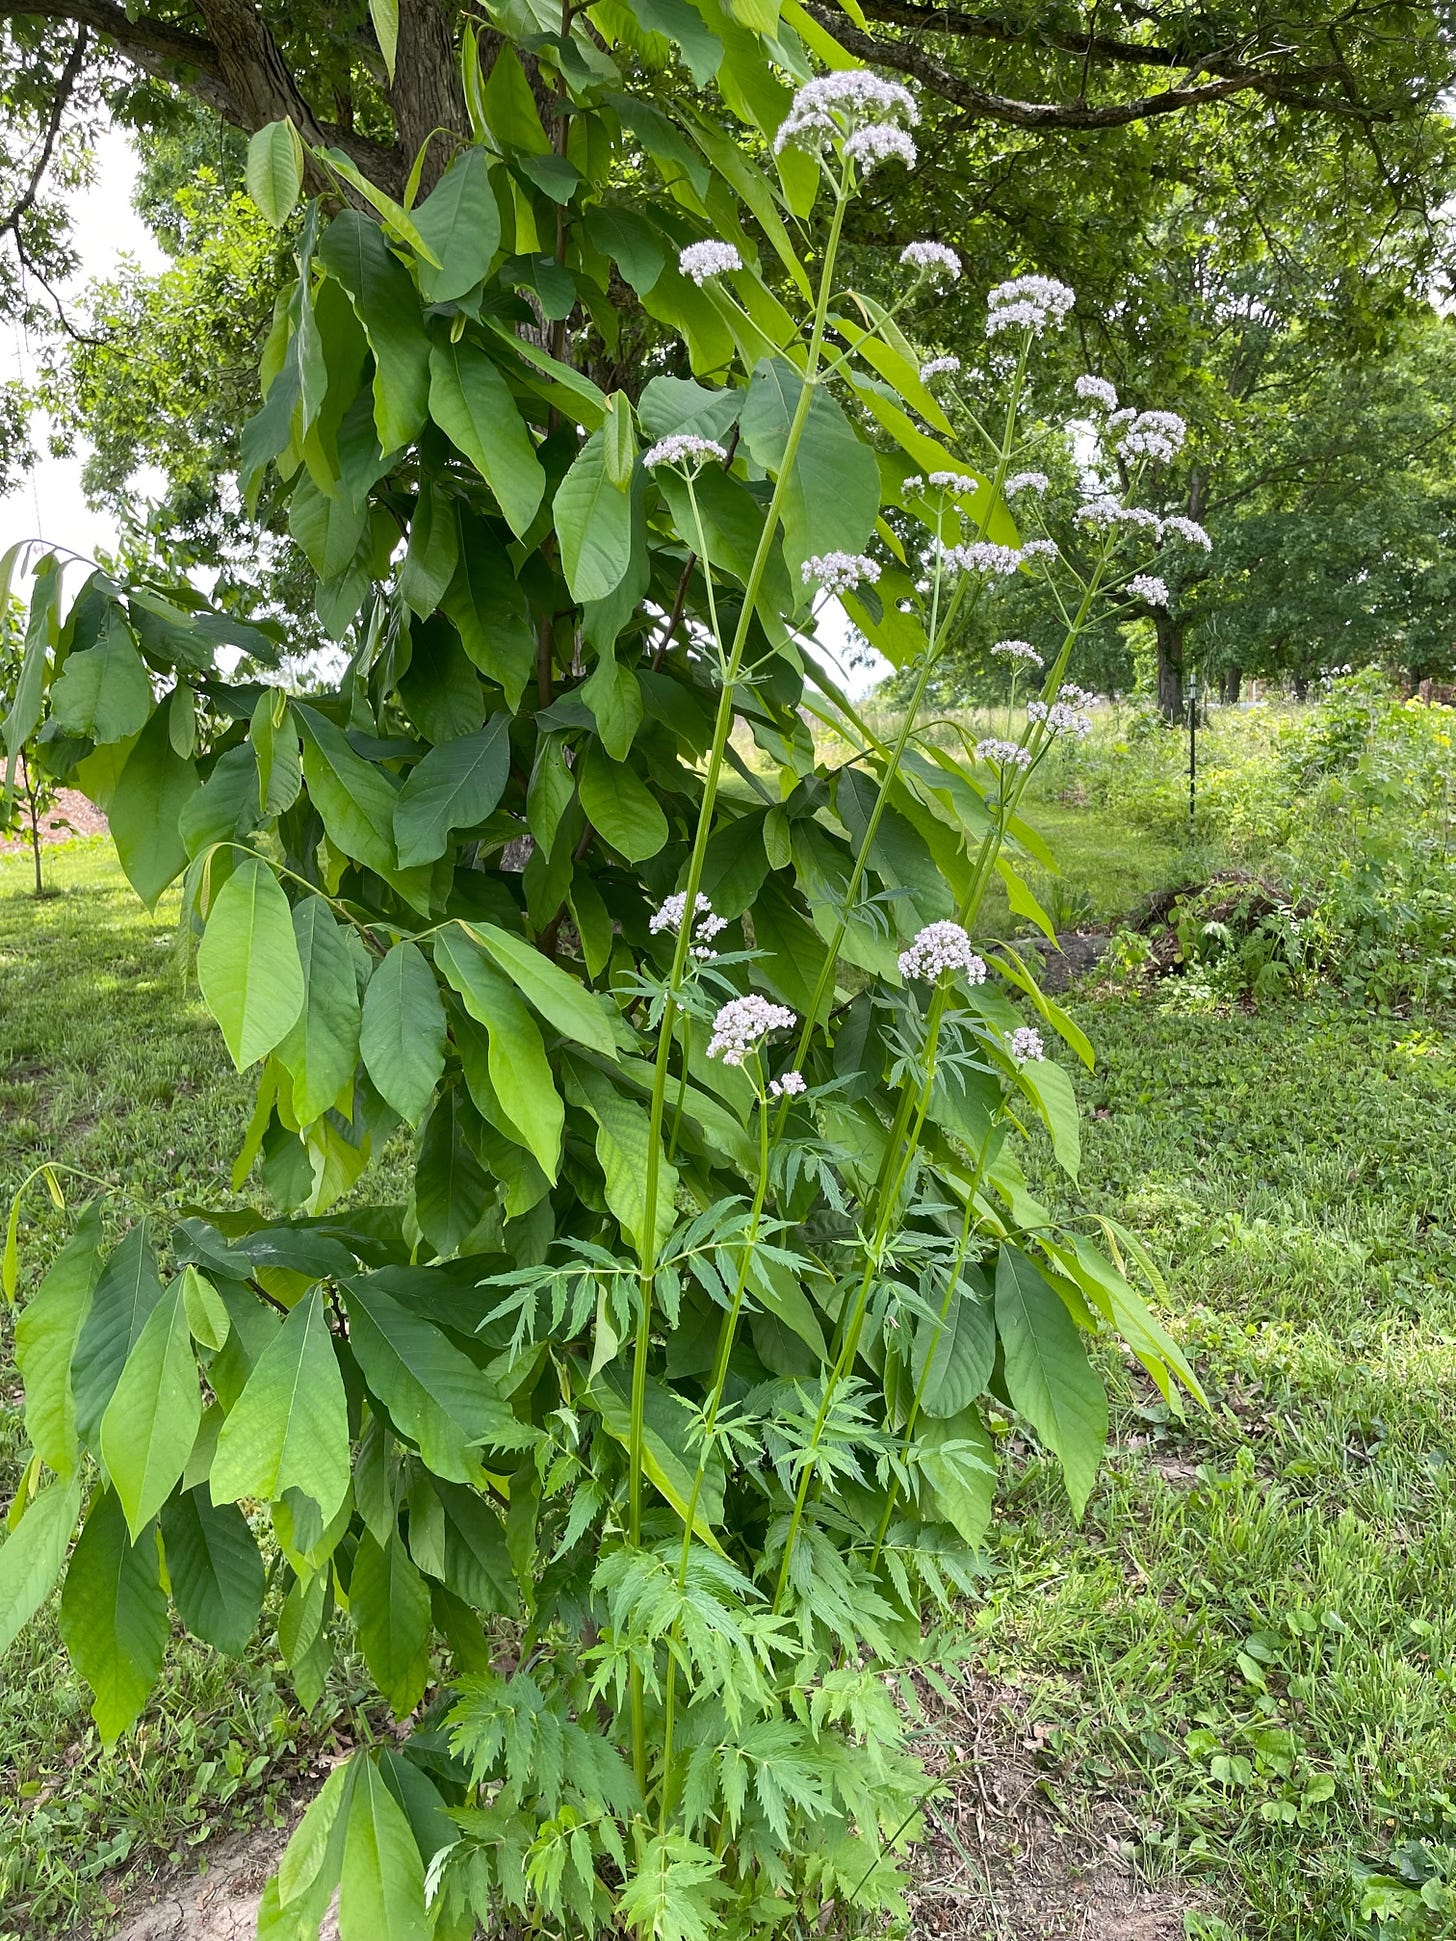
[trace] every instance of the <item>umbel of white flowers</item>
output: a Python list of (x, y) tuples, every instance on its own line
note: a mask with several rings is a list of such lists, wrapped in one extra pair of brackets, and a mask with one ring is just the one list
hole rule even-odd
[(898, 959), (901, 976), (907, 981), (933, 982), (945, 973), (962, 973), (970, 984), (984, 983), (987, 975), (986, 963), (973, 949), (969, 935), (961, 925), (949, 920), (942, 920), (923, 927)]
[(721, 1058), (726, 1066), (740, 1066), (748, 1054), (772, 1031), (791, 1029), (796, 1021), (795, 1013), (787, 1007), (772, 1003), (754, 993), (727, 1001), (715, 1016), (708, 1052), (710, 1058)]

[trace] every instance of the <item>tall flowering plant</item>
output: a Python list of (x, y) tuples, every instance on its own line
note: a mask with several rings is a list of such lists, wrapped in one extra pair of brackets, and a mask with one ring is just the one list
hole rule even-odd
[[(178, 879), (201, 989), (238, 1067), (261, 1071), (235, 1185), (257, 1173), (272, 1202), (115, 1229), (95, 1200), (17, 1322), (31, 1460), (0, 1557), (0, 1614), (11, 1631), (63, 1570), (62, 1629), (109, 1742), (138, 1717), (162, 1663), (170, 1605), (197, 1636), (237, 1651), (262, 1616), (309, 1705), (349, 1637), (405, 1730), (339, 1765), (305, 1815), (264, 1902), (262, 1934), (312, 1937), (337, 1890), (343, 1938), (467, 1936), (502, 1917), (530, 1932), (781, 1933), (895, 1909), (924, 1784), (889, 1675), (923, 1650), (924, 1620), (968, 1589), (996, 1488), (988, 1410), (1010, 1411), (1056, 1456), (1080, 1511), (1105, 1441), (1106, 1399), (1086, 1344), (1108, 1326), (1164, 1387), (1193, 1378), (1128, 1276), (1141, 1256), (1106, 1218), (1062, 1225), (1027, 1190), (1017, 1152), (1041, 1135), (1075, 1176), (1078, 1113), (1056, 1045), (1091, 1052), (1012, 947), (982, 934), (989, 884), (1044, 925), (1019, 861), (1044, 855), (1020, 808), (1037, 761), (1084, 717), (1065, 673), (1088, 617), (1136, 589), (1131, 488), (1160, 454), (1125, 434), (1090, 518), (1042, 531), (1022, 404), (1037, 341), (1073, 304), (1064, 285), (1024, 276), (993, 291), (986, 335), (1004, 382), (993, 429), (913, 340), (925, 300), (960, 269), (947, 245), (911, 241), (893, 306), (840, 287), (840, 234), (867, 173), (914, 164), (915, 103), (905, 89), (854, 69), (815, 79), (784, 28), (772, 56), (800, 67), (790, 91), (742, 27), (720, 40), (725, 99), (771, 146), (770, 180), (695, 106), (674, 126), (602, 69), (604, 23), (529, 45), (558, 107), (549, 128), (511, 50), (466, 77), (478, 129), (419, 207), (399, 207), (319, 154), (377, 213), (304, 211), (246, 450), (291, 480), (293, 530), (319, 572), (319, 618), (349, 653), (338, 689), (299, 697), (269, 675), (276, 643), (186, 592), (87, 579), (62, 618), (55, 561), (40, 574), (11, 745), (32, 739), (107, 806), (124, 867), (149, 901)], [(949, 631), (997, 579), (1016, 572), (1046, 587), (1047, 639), (1017, 653), (1043, 677), (1019, 736), (948, 748), (918, 708)], [(891, 743), (872, 734), (819, 655), (815, 623), (830, 598), (911, 677), (912, 700)], [(595, 382), (618, 277), (680, 338), (694, 376), (658, 372), (630, 393)], [(285, 126), (254, 145), (254, 192), (282, 221), (302, 176), (299, 140)], [(368, 1202), (369, 1159), (402, 1124), (414, 1129), (412, 1190), (402, 1206)], [(646, 157), (663, 175), (656, 199), (617, 186)], [(814, 745), (816, 717), (852, 752), (830, 767)], [(812, 275), (793, 237), (823, 203)], [(7, 1292), (17, 1285), (18, 1198), (5, 1254)]]

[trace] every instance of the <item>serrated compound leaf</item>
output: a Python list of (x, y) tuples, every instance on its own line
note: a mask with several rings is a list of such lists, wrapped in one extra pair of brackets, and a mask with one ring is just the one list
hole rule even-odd
[(160, 1518), (168, 1575), (176, 1608), (190, 1633), (229, 1655), (238, 1656), (252, 1635), (262, 1608), (265, 1586), (264, 1564), (246, 1518), (233, 1503), (213, 1504), (204, 1485), (180, 1494), (163, 1507)]
[(1100, 1377), (1092, 1366), (1081, 1335), (1059, 1295), (1025, 1254), (1003, 1243), (998, 1258), (995, 1283), (996, 1322), (1002, 1345), (1007, 1392), (1014, 1407), (1028, 1420), (1044, 1444), (1058, 1457), (1074, 1512), (1081, 1516), (1105, 1447), (1107, 1432), (1107, 1399)]
[(237, 1070), (242, 1071), (279, 1045), (298, 1019), (304, 1003), (305, 986), (289, 903), (270, 866), (251, 854), (243, 858), (219, 890), (210, 912), (197, 958), (198, 979), (204, 999), (220, 1027)]
[(290, 120), (272, 122), (256, 131), (249, 140), (245, 170), (245, 177), (248, 194), (269, 224), (276, 228), (282, 227), (296, 205), (302, 188), (304, 155), (300, 135)]
[(367, 1386), (383, 1405), (395, 1430), (417, 1446), (426, 1465), (434, 1474), (464, 1484), (479, 1478), (483, 1447), (511, 1450), (527, 1447), (535, 1433), (515, 1417), (490, 1376), (471, 1361), (432, 1321), (400, 1304), (369, 1278), (344, 1284), (352, 1349)]
[(193, 1447), (201, 1417), (201, 1396), (187, 1319), (182, 1276), (178, 1276), (148, 1315), (100, 1421), (100, 1451), (108, 1476), (120, 1502), (134, 1543), (160, 1509), (181, 1476)]
[(60, 1629), (72, 1662), (93, 1693), (92, 1714), (105, 1745), (110, 1746), (138, 1717), (160, 1672), (167, 1638), (167, 1608), (155, 1528), (148, 1525), (137, 1544), (132, 1544), (118, 1497), (108, 1489), (94, 1499), (67, 1571), (60, 1604)]
[(354, 961), (342, 930), (323, 897), (307, 895), (293, 907), (292, 921), (304, 987), (304, 1001), (295, 1023), (277, 1047), (277, 1056), (293, 1077), (293, 1114), (305, 1126), (322, 1116), (351, 1084), (359, 1055), (361, 1017)]
[(430, 1599), (427, 1584), (396, 1535), (382, 1548), (366, 1530), (358, 1543), (350, 1579), (350, 1608), (365, 1661), (378, 1689), (398, 1719), (410, 1714), (422, 1697), (429, 1674)]
[(390, 1792), (373, 1761), (366, 1755), (356, 1755), (358, 1770), (349, 1805), (339, 1903), (340, 1941), (430, 1941), (433, 1922), (425, 1902), (423, 1861), (409, 1821)]
[(350, 1452), (346, 1395), (318, 1289), (314, 1288), (293, 1308), (283, 1326), (265, 1347), (220, 1431), (209, 1480), (212, 1500), (219, 1503), (251, 1498), (274, 1502), (288, 1488), (296, 1489), (316, 1503), (326, 1526), (333, 1519), (349, 1490)]
[(452, 832), (482, 824), (500, 802), (510, 772), (509, 715), (503, 711), (496, 713), (479, 733), (440, 743), (429, 750), (409, 773), (394, 807), (394, 831), (401, 866), (431, 862), (446, 852)]
[(407, 941), (395, 945), (375, 969), (366, 990), (362, 1011), (361, 1052), (368, 1075), (384, 1100), (412, 1124), (419, 1122), (443, 1073), (446, 1043), (446, 1017), (436, 979), (427, 959), (415, 944)]
[(60, 1577), (79, 1508), (79, 1485), (74, 1481), (55, 1483), (40, 1491), (28, 1505), (20, 1521), (0, 1548), (0, 1658), (36, 1613)]

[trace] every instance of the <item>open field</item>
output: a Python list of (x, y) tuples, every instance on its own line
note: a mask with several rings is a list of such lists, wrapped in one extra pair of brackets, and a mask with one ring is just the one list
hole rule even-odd
[[(965, 1659), (935, 1729), (969, 1758), (939, 1812), (925, 1931), (1007, 1941), (1050, 1935), (1186, 1934), (1195, 1941), (1334, 1941), (1360, 1934), (1361, 1861), (1443, 1828), (1456, 1771), (1453, 1458), (1456, 1289), (1450, 1152), (1456, 1140), (1456, 1042), (1440, 1019), (1383, 1014), (1329, 991), (1303, 1004), (1188, 1013), (1156, 997), (1081, 990), (1071, 1002), (1100, 1052), (1090, 1079), (1083, 1190), (1139, 1231), (1170, 1273), (1168, 1309), (1209, 1390), (1210, 1413), (1176, 1421), (1144, 1384), (1113, 1367), (1116, 1445), (1082, 1527), (1074, 1527), (1048, 1468), (1025, 1451), (1003, 1500)], [(55, 1158), (113, 1186), (117, 1210), (167, 1209), (224, 1194), (247, 1096), (182, 976), (169, 913), (140, 910), (102, 843), (54, 853), (55, 898), (31, 900), (24, 858), (0, 860), (0, 1181), (9, 1189), (42, 1158)], [(342, 1678), (306, 1720), (266, 1639), (234, 1665), (179, 1643), (157, 1704), (111, 1760), (102, 1756), (49, 1620), (16, 1646), (0, 1680), (0, 1936), (106, 1932), (125, 1869), (155, 1873), (216, 1834), (283, 1815), (319, 1759), (356, 1730), (358, 1693)], [(1177, 849), (1095, 814), (1055, 804), (1037, 817), (1099, 918), (1180, 874)], [(1084, 1856), (1101, 1852), (1103, 1868), (1162, 1889), (1175, 1926), (1095, 1926)], [(1010, 1760), (1037, 1826), (1017, 1891), (987, 1893)], [(26, 1280), (64, 1228), (37, 1192), (23, 1241)], [(13, 1382), (0, 1409), (0, 1466), (13, 1486), (21, 1434)], [(1450, 1933), (1436, 1884), (1426, 1925), (1387, 1923), (1388, 1938)]]

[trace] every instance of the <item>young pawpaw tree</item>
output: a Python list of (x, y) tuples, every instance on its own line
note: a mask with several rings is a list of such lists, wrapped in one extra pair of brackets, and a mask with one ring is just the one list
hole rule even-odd
[[(840, 282), (843, 219), (868, 176), (914, 163), (914, 101), (854, 67), (804, 7), (602, 4), (495, 9), (513, 39), (484, 73), (469, 33), (461, 54), (473, 125), (424, 199), (389, 200), (347, 161), (277, 124), (253, 139), (248, 182), (263, 211), (297, 239), (244, 441), (249, 488), (275, 466), (344, 671), (332, 687), (289, 688), (276, 626), (239, 624), (187, 587), (122, 582), (43, 556), (5, 736), (105, 808), (124, 871), (148, 906), (178, 891), (200, 990), (237, 1068), (259, 1073), (232, 1204), (163, 1224), (129, 1215), (125, 1180), (91, 1200), (16, 1323), (31, 1460), (0, 1553), (0, 1644), (61, 1580), (61, 1630), (110, 1744), (149, 1703), (173, 1621), (227, 1653), (268, 1624), (306, 1707), (351, 1644), (405, 1731), (349, 1758), (310, 1806), (265, 1897), (260, 1935), (312, 1938), (335, 1895), (344, 1941), (463, 1937), (496, 1923), (535, 1933), (798, 1933), (893, 1913), (924, 1787), (891, 1679), (970, 1578), (994, 1499), (992, 1416), (1018, 1418), (1057, 1458), (1080, 1511), (1105, 1441), (1106, 1400), (1086, 1343), (1110, 1325), (1164, 1387), (1193, 1377), (1127, 1276), (1137, 1250), (1104, 1219), (1060, 1225), (1026, 1188), (1017, 1149), (1039, 1136), (1076, 1172), (1077, 1107), (1045, 1037), (1091, 1055), (1015, 950), (979, 935), (988, 884), (1046, 926), (1020, 866), (1045, 854), (1019, 805), (1046, 747), (1084, 720), (1063, 680), (1081, 626), (1120, 597), (1147, 521), (1109, 513), (1158, 455), (1150, 414), (1107, 412), (1101, 514), (1057, 524), (1018, 458), (1052, 432), (1025, 408), (1027, 370), (1072, 294), (1032, 275), (994, 292), (984, 373), (999, 414), (915, 342), (954, 255), (910, 238), (891, 307)], [(1015, 735), (966, 747), (907, 713), (889, 744), (859, 717), (814, 646), (815, 606), (830, 594), (920, 689), (968, 602), (1008, 572), (1042, 576), (1049, 598), (1043, 688)], [(381, 1198), (371, 1165), (409, 1150), (404, 1202)], [(19, 1195), (4, 1250), (7, 1295), (18, 1287)], [(698, 91), (654, 91), (666, 63), (684, 64)]]

